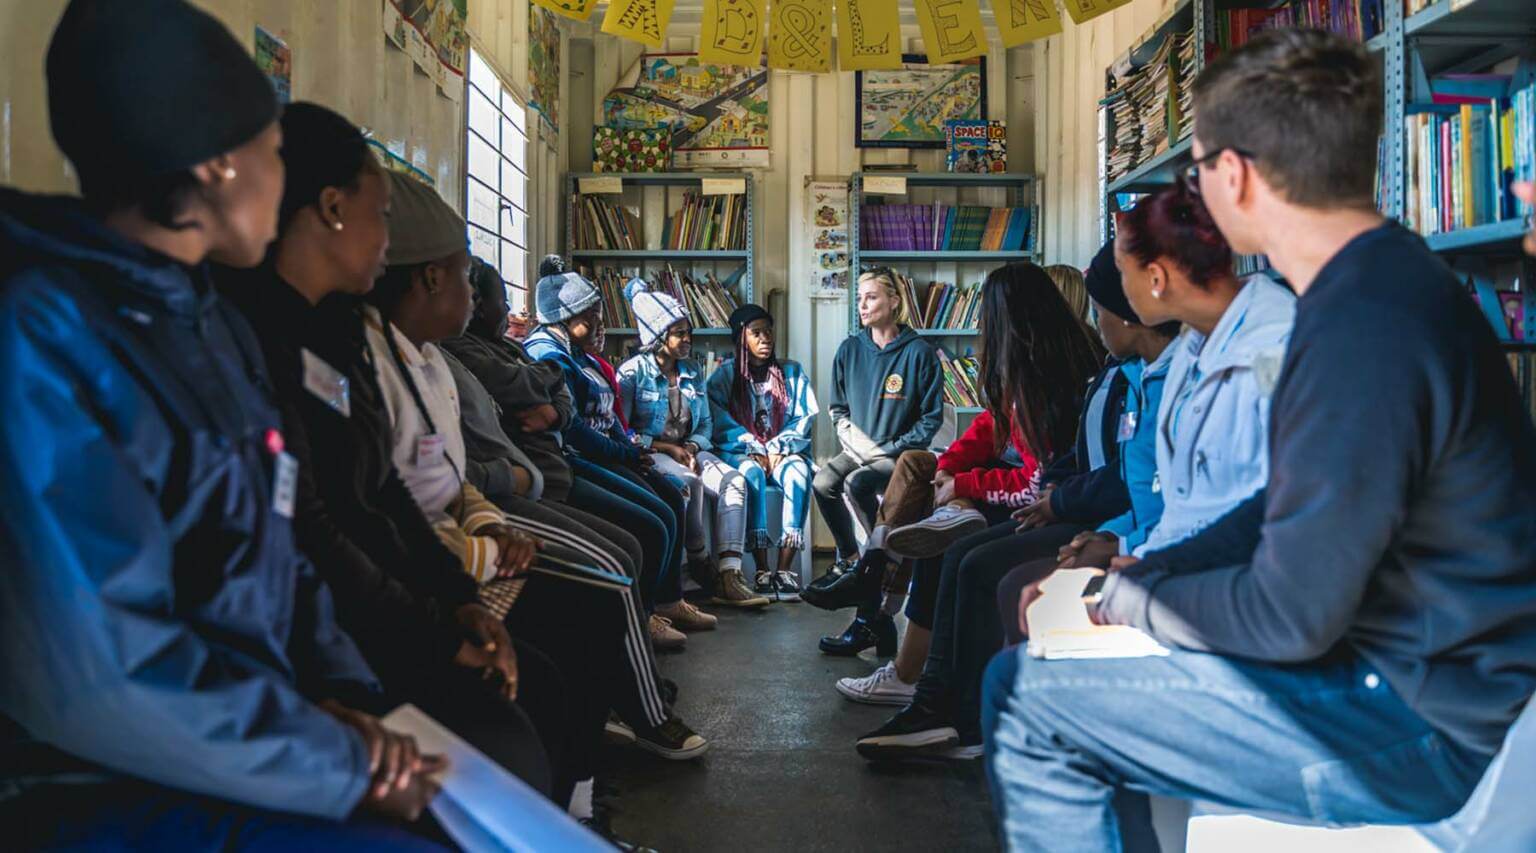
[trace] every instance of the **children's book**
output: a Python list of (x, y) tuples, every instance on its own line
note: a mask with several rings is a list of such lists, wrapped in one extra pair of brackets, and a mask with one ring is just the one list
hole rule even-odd
[(996, 120), (966, 120), (946, 120), (945, 127), (947, 147), (947, 170), (952, 173), (1001, 173), (1006, 171), (1006, 137), (1005, 122)]

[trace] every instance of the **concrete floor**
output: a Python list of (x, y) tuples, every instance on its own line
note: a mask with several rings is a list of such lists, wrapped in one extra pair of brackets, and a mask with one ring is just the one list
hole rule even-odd
[(833, 689), (838, 677), (866, 675), (879, 663), (872, 657), (852, 659), (823, 656), (815, 646), (820, 635), (842, 631), (852, 612), (828, 613), (801, 603), (776, 603), (759, 613), (706, 608), (720, 616), (718, 631), (691, 635), (686, 652), (662, 656), (661, 671), (682, 686), (677, 710), (690, 725), (711, 739), (711, 751), (695, 762), (669, 762), (632, 749), (609, 749), (598, 793), (618, 837), (669, 853), (692, 851), (860, 851), (865, 850), (946, 851), (997, 850), (981, 760), (869, 765), (853, 751), (856, 738), (883, 723), (896, 708), (851, 704)]

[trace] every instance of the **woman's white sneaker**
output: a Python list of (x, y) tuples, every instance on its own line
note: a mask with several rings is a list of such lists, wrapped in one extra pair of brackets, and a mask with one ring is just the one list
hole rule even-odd
[(909, 558), (926, 558), (940, 555), (953, 544), (963, 538), (986, 529), (986, 517), (976, 509), (958, 507), (952, 504), (937, 508), (928, 518), (894, 529), (888, 534), (885, 545), (887, 551)]
[(909, 685), (901, 681), (897, 675), (894, 662), (888, 662), (869, 676), (858, 678), (842, 678), (836, 684), (836, 689), (844, 696), (852, 701), (877, 705), (907, 706), (915, 694), (915, 685)]

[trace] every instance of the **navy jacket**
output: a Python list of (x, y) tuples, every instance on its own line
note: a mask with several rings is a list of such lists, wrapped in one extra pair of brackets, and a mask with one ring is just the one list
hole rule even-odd
[(867, 328), (843, 340), (833, 362), (833, 387), (828, 409), (842, 450), (864, 462), (897, 455), (906, 450), (928, 450), (943, 421), (943, 383), (937, 356), (932, 347), (910, 328), (904, 328), (885, 348), (876, 347)]
[[(0, 191), (0, 578), (0, 711), (38, 741), (81, 760), (85, 765), (260, 808), (340, 819), (350, 814), (368, 785), (368, 757), (361, 737), (309, 701), (374, 678), (350, 640), (335, 626), (328, 594), (294, 544), (290, 522), (275, 509), (273, 474), (281, 423), (270, 401), (259, 347), (238, 314), (213, 294), (203, 269), (190, 269), (127, 242), (69, 201)], [(0, 743), (0, 776), (48, 776), (51, 767), (37, 744)]]
[(1042, 484), (1055, 486), (1050, 498), (1052, 510), (1060, 521), (1095, 525), (1131, 511), (1130, 494), (1120, 471), (1119, 459), (1118, 422), (1127, 397), (1128, 382), (1117, 361), (1111, 358), (1101, 372), (1091, 381), (1085, 396), (1074, 450), (1053, 460), (1042, 476)]
[(538, 361), (550, 362), (560, 367), (573, 401), (575, 412), (563, 434), (567, 448), (596, 463), (633, 465), (638, 463), (641, 453), (617, 423), (606, 433), (593, 427), (585, 417), (600, 408), (600, 389), (582, 367), (593, 364), (591, 357), (579, 349), (571, 347), (547, 327), (541, 326), (525, 340), (524, 347), (528, 356)]
[(1517, 395), (1509, 368), (1487, 322), (1450, 271), (1416, 235), (1388, 223), (1356, 238), (1331, 259), (1298, 302), (1294, 330), (1271, 403), (1271, 476), (1261, 504), (1250, 501), (1232, 511), (1216, 526), (1241, 525), (1259, 504), (1264, 512), (1258, 545), (1246, 561), (1194, 573), (1154, 562), (1114, 575), (1106, 585), (1100, 615), (1110, 621), (1133, 624), (1176, 646), (1278, 663), (1316, 660), (1342, 644), (1369, 663), (1409, 705), (1453, 744), (1487, 759), (1536, 687), (1536, 430)]

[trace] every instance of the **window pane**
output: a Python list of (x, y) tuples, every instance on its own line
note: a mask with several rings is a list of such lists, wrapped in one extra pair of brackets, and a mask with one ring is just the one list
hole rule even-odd
[(475, 226), (469, 226), (470, 248), (472, 254), (494, 265), (499, 265), (499, 256), (498, 252), (499, 242), (494, 235)]
[(503, 121), (502, 153), (517, 166), (526, 169), (526, 155), (527, 145), (526, 138), (508, 121)]
[(528, 217), (526, 213), (510, 208), (503, 211), (500, 220), (502, 237), (513, 242), (520, 247), (527, 247), (527, 233)]
[(477, 180), (469, 180), (468, 185), (468, 222), (493, 232), (497, 231), (500, 224), (498, 209), (500, 205), (500, 198)]
[(501, 194), (516, 208), (523, 211), (527, 211), (527, 178), (523, 173), (504, 159), (501, 163)]
[(483, 136), (488, 140), (496, 142), (499, 128), (500, 117), (491, 100), (477, 90), (471, 89), (469, 93), (468, 114), (469, 127)]
[(500, 82), (489, 66), (476, 51), (470, 50), (470, 58), (469, 79), (472, 84), (489, 93), (495, 93), (500, 91)]
[(514, 285), (521, 286), (526, 285), (526, 252), (510, 243), (503, 241), (501, 245), (501, 262), (499, 269), (504, 280)]
[(507, 286), (508, 302), (510, 309), (513, 314), (525, 314), (529, 313), (528, 291), (524, 288)]
[(468, 174), (480, 180), (493, 189), (498, 186), (501, 161), (494, 149), (483, 140), (471, 134), (468, 140)]
[(512, 121), (514, 125), (520, 129), (527, 128), (526, 109), (516, 101), (510, 92), (501, 89), (501, 109)]

